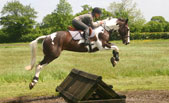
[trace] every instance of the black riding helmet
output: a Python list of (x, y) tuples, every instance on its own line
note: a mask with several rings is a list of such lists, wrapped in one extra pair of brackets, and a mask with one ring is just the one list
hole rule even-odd
[(92, 13), (93, 17), (95, 13), (100, 14), (101, 16), (102, 12), (101, 9), (97, 7), (95, 7), (92, 11)]

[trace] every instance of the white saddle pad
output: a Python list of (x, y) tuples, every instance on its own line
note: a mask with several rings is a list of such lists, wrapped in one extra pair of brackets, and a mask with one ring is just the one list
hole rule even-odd
[[(84, 32), (74, 31), (69, 31), (71, 35), (74, 40), (80, 40), (84, 38), (82, 36)], [(91, 33), (90, 38), (94, 37), (95, 35), (95, 33), (93, 29), (92, 31), (92, 35)]]

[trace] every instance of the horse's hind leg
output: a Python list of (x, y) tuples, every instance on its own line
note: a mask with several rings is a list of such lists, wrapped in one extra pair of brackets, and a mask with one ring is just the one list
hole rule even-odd
[(44, 56), (44, 58), (37, 66), (35, 71), (35, 75), (32, 81), (29, 85), (29, 88), (32, 89), (38, 81), (40, 72), (44, 66), (45, 66), (55, 59), (58, 57), (56, 57)]

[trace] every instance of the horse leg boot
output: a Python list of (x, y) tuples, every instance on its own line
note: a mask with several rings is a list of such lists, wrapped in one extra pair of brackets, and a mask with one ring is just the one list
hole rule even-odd
[(113, 56), (117, 62), (118, 60), (119, 62), (119, 52), (114, 50), (113, 51)]
[(110, 60), (114, 68), (115, 66), (119, 60), (119, 52), (114, 50), (113, 50), (112, 54), (113, 52), (113, 58), (112, 56)]
[(116, 45), (112, 44), (111, 43), (111, 48), (113, 51), (112, 50), (113, 58), (112, 56), (110, 60), (114, 68), (115, 66), (119, 60), (119, 49)]

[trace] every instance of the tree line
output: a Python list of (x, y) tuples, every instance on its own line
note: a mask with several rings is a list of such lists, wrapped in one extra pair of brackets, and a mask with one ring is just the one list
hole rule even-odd
[[(71, 5), (65, 0), (60, 0), (55, 9), (49, 14), (44, 17), (41, 23), (37, 23), (35, 20), (37, 17), (37, 13), (34, 8), (31, 7), (31, 5), (25, 5), (21, 4), (19, 1), (15, 0), (11, 2), (7, 2), (4, 6), (1, 12), (0, 23), (0, 41), (1, 43), (6, 42), (23, 42), (30, 41), (41, 35), (46, 35), (56, 31), (65, 30), (67, 30), (67, 27), (72, 24), (72, 19), (77, 16), (83, 14), (91, 12), (92, 8), (90, 5), (83, 5), (82, 7), (82, 11), (73, 15), (73, 11)], [(169, 22), (165, 20), (165, 18), (161, 16), (156, 16), (152, 17), (150, 21), (146, 22), (140, 10), (136, 8), (136, 3), (131, 0), (121, 0), (121, 2), (120, 3), (114, 2), (110, 3), (108, 10), (102, 9), (103, 14), (102, 15), (99, 19), (101, 20), (110, 17), (118, 18), (129, 19), (129, 26), (132, 33), (153, 32), (169, 32)]]

